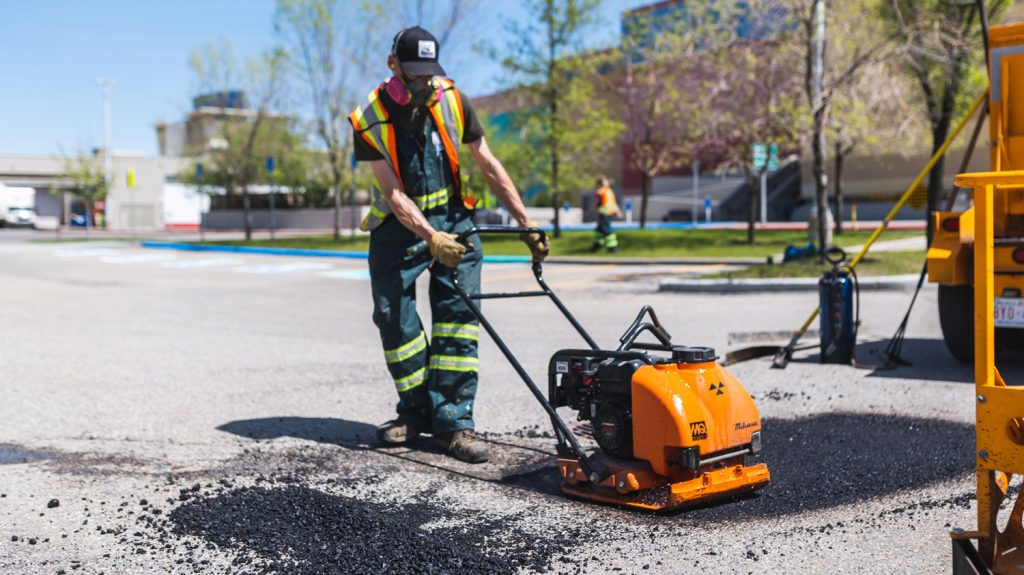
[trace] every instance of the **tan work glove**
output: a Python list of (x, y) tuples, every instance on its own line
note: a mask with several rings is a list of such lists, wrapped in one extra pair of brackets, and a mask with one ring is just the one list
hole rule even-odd
[[(533, 262), (536, 263), (542, 262), (547, 256), (550, 250), (550, 240), (543, 242), (541, 234), (535, 232), (533, 233), (523, 233), (519, 236), (522, 241), (527, 244), (531, 252)], [(527, 222), (524, 227), (535, 228), (540, 228), (539, 224), (532, 220)]]
[(458, 237), (454, 234), (446, 232), (436, 232), (431, 238), (429, 244), (429, 249), (432, 256), (448, 268), (457, 268), (466, 251), (466, 247), (455, 239)]

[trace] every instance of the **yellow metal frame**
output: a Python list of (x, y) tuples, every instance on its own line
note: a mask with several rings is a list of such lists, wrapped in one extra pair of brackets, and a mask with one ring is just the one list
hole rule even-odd
[(995, 215), (996, 191), (1024, 189), (1024, 170), (961, 174), (956, 179), (957, 186), (973, 188), (974, 194), (974, 323), (976, 400), (976, 462), (978, 531), (953, 534), (955, 538), (977, 539), (979, 553), (994, 573), (1024, 573), (1024, 499), (1018, 496), (1005, 529), (1000, 531), (997, 524), (997, 516), (1000, 505), (1006, 497), (1009, 479), (1012, 474), (1024, 474), (1024, 430), (1021, 419), (1024, 415), (1024, 388), (1007, 387), (995, 366), (994, 315), (995, 279)]

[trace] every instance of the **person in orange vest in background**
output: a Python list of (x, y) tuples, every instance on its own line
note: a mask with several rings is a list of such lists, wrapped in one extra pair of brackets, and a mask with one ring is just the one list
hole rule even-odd
[(618, 238), (611, 225), (612, 219), (620, 214), (614, 191), (610, 187), (608, 179), (600, 176), (596, 183), (597, 226), (595, 232), (594, 242), (591, 248), (592, 253), (598, 251), (602, 248), (606, 248), (611, 253), (617, 252), (618, 246)]
[[(469, 247), (455, 240), (459, 234), (472, 228), (476, 199), (462, 186), (460, 166), (471, 156), (478, 165), (487, 184), (521, 227), (535, 228), (512, 180), (486, 143), (483, 128), (468, 99), (446, 77), (438, 61), (440, 46), (433, 35), (418, 26), (402, 30), (395, 36), (387, 62), (392, 74), (348, 117), (354, 132), (355, 159), (369, 163), (376, 180), (369, 212), (361, 227), (371, 233), (368, 259), (374, 308), (373, 319), (379, 330), (386, 364), (398, 396), (397, 418), (378, 426), (379, 441), (396, 446), (427, 433), (444, 449), (460, 460), (478, 464), (489, 459), (489, 447), (475, 436), (473, 412), (478, 376), (478, 322), (452, 286), (448, 268), (457, 268), (464, 287), (471, 294), (479, 293), (483, 246), (477, 236), (471, 238)], [(430, 274), (429, 291), (432, 324), (428, 333), (416, 310), (416, 282), (425, 271)], [(536, 263), (542, 261), (550, 248), (538, 232), (521, 234)]]

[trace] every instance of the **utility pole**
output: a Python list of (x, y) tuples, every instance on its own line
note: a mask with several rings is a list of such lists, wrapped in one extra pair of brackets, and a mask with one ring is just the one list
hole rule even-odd
[[(110, 189), (113, 181), (112, 176), (112, 159), (111, 155), (112, 127), (111, 98), (111, 88), (117, 84), (116, 80), (112, 78), (97, 77), (94, 81), (102, 90), (104, 117), (104, 142), (103, 146), (104, 164), (104, 180), (109, 194)], [(87, 200), (86, 211), (86, 230), (89, 231), (92, 206), (87, 204), (91, 203), (91, 198)], [(109, 217), (109, 208), (106, 209), (107, 215)], [(134, 206), (129, 206), (130, 209), (134, 210)]]
[(696, 225), (698, 221), (699, 191), (699, 170), (700, 162), (696, 158), (691, 161), (692, 179), (692, 201), (691, 206), (692, 224)]
[(350, 212), (349, 216), (350, 234), (350, 240), (354, 240), (358, 219), (358, 215), (355, 197), (356, 197), (356, 173), (357, 163), (353, 147), (350, 165), (351, 172), (349, 196), (349, 208)]
[(199, 220), (199, 238), (200, 244), (204, 242), (203, 209), (203, 189), (204, 167), (201, 162), (197, 162), (195, 168), (196, 172)]

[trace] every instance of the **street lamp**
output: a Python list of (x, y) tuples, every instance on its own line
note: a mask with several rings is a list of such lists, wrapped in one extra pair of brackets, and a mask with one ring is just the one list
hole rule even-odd
[[(111, 151), (112, 129), (111, 106), (111, 88), (118, 84), (117, 80), (112, 78), (98, 77), (94, 79), (95, 84), (101, 87), (103, 97), (104, 119), (104, 181), (108, 188), (108, 193), (112, 183), (112, 164)], [(87, 206), (86, 225), (86, 229), (88, 233), (91, 206)]]

